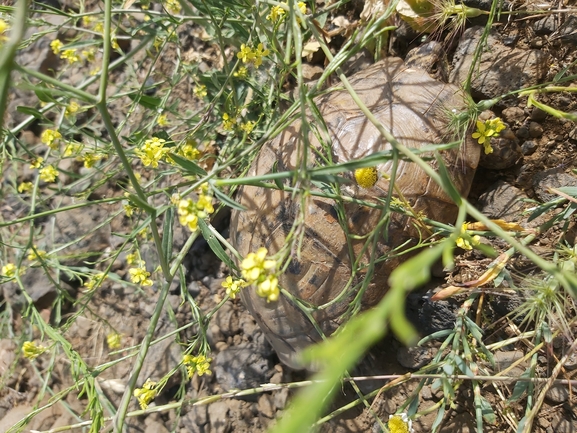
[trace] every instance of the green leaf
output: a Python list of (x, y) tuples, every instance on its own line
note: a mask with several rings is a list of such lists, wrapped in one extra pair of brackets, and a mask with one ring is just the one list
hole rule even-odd
[(236, 269), (236, 266), (228, 255), (225, 251), (216, 237), (212, 232), (207, 223), (202, 219), (198, 219), (198, 225), (201, 231), (203, 237), (206, 241), (211, 249), (218, 258), (222, 261), (231, 269)]
[(43, 113), (40, 112), (40, 111), (30, 107), (22, 106), (17, 106), (16, 109), (19, 112), (25, 114), (30, 115), (37, 119), (43, 120), (47, 120)]
[(420, 340), (416, 345), (421, 346), (430, 341), (439, 339), (444, 338), (450, 335), (455, 331), (451, 329), (447, 329), (445, 330), (441, 330), (427, 336)]
[(162, 252), (168, 264), (172, 256), (173, 232), (174, 214), (174, 208), (171, 206), (166, 209), (163, 228), (162, 247)]
[(56, 101), (52, 96), (52, 92), (45, 88), (45, 86), (34, 86), (33, 90), (36, 95), (41, 102), (47, 103), (56, 102)]
[(459, 356), (455, 354), (454, 356), (454, 360), (457, 366), (462, 373), (474, 379), (475, 375), (469, 367), (466, 361)]
[[(507, 401), (510, 403), (515, 402), (521, 399), (530, 386), (530, 381), (516, 381), (513, 391), (511, 395)], [(519, 377), (524, 378), (531, 378), (531, 369), (529, 368)]]
[(445, 411), (445, 409), (444, 405), (441, 405), (439, 409), (436, 417), (431, 427), (431, 431), (434, 433), (436, 430), (440, 425), (443, 419)]
[[(274, 182), (279, 190), (284, 190), (284, 186), (282, 181), (280, 180), (282, 179), (274, 179)], [(278, 173), (278, 160), (276, 160), (273, 165), (272, 170), (273, 173)]]
[(139, 104), (148, 109), (153, 110), (157, 110), (161, 106), (162, 102), (161, 98), (151, 96), (142, 94), (139, 92), (134, 92), (127, 95), (131, 100)]
[(424, 250), (401, 265), (394, 270), (389, 278), (389, 283), (390, 287), (402, 287), (405, 292), (416, 288), (429, 281), (431, 276), (430, 269), (436, 261), (442, 254), (444, 247), (444, 242), (431, 248)]
[(214, 193), (217, 199), (219, 200), (227, 206), (233, 209), (240, 211), (244, 211), (247, 209), (239, 203), (233, 200), (225, 194), (215, 187), (213, 187), (212, 190)]
[(188, 173), (199, 176), (206, 176), (207, 172), (201, 168), (195, 163), (179, 155), (169, 152), (168, 154), (171, 159)]
[(452, 182), (451, 177), (443, 160), (439, 153), (435, 151), (435, 156), (438, 163), (438, 172), (441, 178), (441, 185), (444, 190), (457, 205), (460, 206), (462, 201), (462, 197)]
[(482, 396), (478, 395), (476, 399), (478, 404), (479, 404), (482, 414), (483, 419), (488, 423), (491, 424), (495, 424), (496, 422), (496, 416), (491, 406), (487, 400)]

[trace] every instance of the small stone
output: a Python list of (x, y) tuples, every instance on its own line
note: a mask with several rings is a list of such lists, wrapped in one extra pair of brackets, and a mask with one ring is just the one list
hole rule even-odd
[(169, 431), (163, 424), (158, 421), (154, 420), (149, 421), (147, 418), (146, 424), (146, 428), (144, 432), (145, 433), (168, 433)]
[(424, 386), (421, 390), (421, 394), (420, 392), (421, 397), (425, 400), (432, 400), (433, 398), (433, 396), (430, 386)]
[(566, 385), (559, 384), (555, 384), (546, 392), (546, 398), (551, 402), (555, 404), (559, 404), (564, 402), (569, 399), (569, 393), (568, 389)]
[(397, 352), (397, 360), (401, 366), (411, 369), (418, 369), (422, 367), (428, 363), (432, 358), (431, 352), (428, 348), (422, 347), (401, 347)]
[(528, 130), (530, 137), (534, 138), (538, 138), (542, 136), (543, 134), (543, 127), (538, 123), (533, 121), (529, 123)]
[(554, 32), (558, 28), (559, 24), (559, 16), (555, 14), (551, 14), (542, 19), (536, 21), (533, 25), (533, 29), (537, 35), (548, 35)]
[(208, 414), (210, 422), (210, 433), (226, 433), (231, 431), (231, 418), (228, 416), (229, 408), (228, 402), (224, 401), (218, 401), (213, 403), (208, 406)]
[(537, 107), (533, 107), (531, 113), (531, 120), (535, 121), (536, 122), (540, 122), (544, 121), (547, 117), (547, 113), (539, 108)]
[(273, 401), (276, 408), (280, 410), (284, 409), (286, 407), (289, 395), (289, 390), (286, 388), (280, 390), (275, 392), (274, 395)]
[(270, 396), (266, 394), (261, 394), (261, 395), (258, 399), (258, 405), (257, 403), (258, 411), (258, 412), (266, 417), (271, 419), (274, 418), (275, 411), (274, 411), (272, 402)]
[(529, 138), (529, 129), (527, 125), (523, 125), (517, 129), (516, 136), (520, 139), (524, 139)]
[(525, 141), (521, 147), (523, 155), (528, 156), (534, 153), (537, 148), (537, 144), (533, 141)]
[(252, 344), (242, 344), (235, 347), (230, 347), (225, 351), (219, 353), (214, 362), (214, 371), (218, 382), (225, 390), (238, 389), (244, 389), (257, 387), (264, 383), (269, 383), (274, 372), (271, 361), (260, 354)]
[(548, 171), (539, 173), (534, 177), (533, 186), (537, 197), (543, 202), (547, 202), (558, 198), (558, 195), (548, 191), (549, 188), (556, 188), (568, 186), (577, 186), (577, 178), (565, 173), (560, 173), (552, 171)]
[(515, 106), (506, 108), (502, 111), (502, 117), (505, 122), (512, 124), (517, 123), (521, 123), (525, 119), (525, 115), (524, 110), (519, 107)]
[(528, 197), (521, 190), (503, 181), (499, 181), (491, 186), (484, 194), (480, 196), (478, 203), (479, 210), (484, 213), (487, 217), (495, 219), (504, 219), (508, 221), (518, 221), (521, 214), (525, 206), (521, 200)]

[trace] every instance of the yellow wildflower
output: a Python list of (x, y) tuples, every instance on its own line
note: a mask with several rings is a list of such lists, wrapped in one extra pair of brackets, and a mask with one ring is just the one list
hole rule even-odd
[(91, 275), (86, 282), (85, 281), (84, 287), (86, 287), (89, 292), (94, 290), (99, 287), (102, 283), (107, 277), (108, 276), (104, 273), (96, 273), (98, 274)]
[(125, 213), (127, 217), (131, 217), (134, 213), (134, 211), (138, 209), (130, 204), (124, 204), (123, 206)]
[(201, 99), (207, 96), (207, 89), (205, 85), (196, 85), (193, 90), (193, 94), (197, 97)]
[(66, 108), (65, 112), (65, 116), (69, 117), (70, 116), (75, 115), (79, 111), (81, 107), (77, 102), (73, 101), (71, 101)]
[(23, 193), (32, 191), (33, 187), (33, 183), (31, 182), (23, 182), (18, 185), (17, 189), (19, 193)]
[(183, 225), (188, 226), (190, 230), (195, 231), (198, 225), (198, 217), (196, 213), (196, 207), (194, 201), (191, 199), (181, 199), (178, 205), (179, 222)]
[(242, 44), (239, 53), (237, 53), (237, 57), (241, 60), (246, 64), (252, 62), (254, 58), (254, 54), (252, 50), (248, 45)]
[(88, 62), (93, 62), (95, 61), (96, 51), (97, 53), (96, 48), (92, 47), (87, 50), (82, 50), (81, 53), (82, 57)]
[(39, 175), (41, 180), (48, 183), (55, 182), (56, 178), (59, 174), (57, 169), (52, 165), (47, 165), (49, 166), (44, 167), (39, 170)]
[(193, 144), (188, 143), (184, 145), (179, 149), (178, 154), (184, 158), (190, 160), (196, 160), (200, 157), (201, 153)]
[(60, 53), (64, 45), (59, 39), (54, 39), (50, 44), (50, 46), (54, 54), (56, 54), (56, 55)]
[(38, 157), (31, 161), (30, 169), (31, 168), (37, 169), (39, 168), (43, 165), (44, 159), (45, 158), (39, 157)]
[(121, 335), (116, 332), (112, 332), (107, 335), (107, 344), (110, 350), (115, 350), (120, 348), (121, 346)]
[(137, 265), (141, 267), (143, 267), (145, 263), (144, 261), (140, 259), (138, 252), (133, 252), (135, 253), (128, 253), (126, 259), (128, 264), (131, 265)]
[(32, 360), (36, 358), (42, 354), (47, 351), (47, 348), (41, 345), (39, 345), (31, 341), (27, 341), (23, 343), (22, 350), (24, 357), (28, 358), (28, 359)]
[(224, 113), (222, 116), (223, 121), (222, 126), (224, 130), (230, 131), (234, 129), (234, 125), (236, 124), (236, 120), (235, 118), (231, 118), (228, 113)]
[(366, 189), (373, 187), (376, 183), (378, 179), (377, 169), (374, 167), (366, 167), (364, 168), (356, 169), (354, 173), (355, 178), (359, 186)]
[(82, 150), (83, 146), (82, 144), (73, 142), (69, 142), (66, 146), (63, 155), (64, 157), (68, 157), (72, 155), (76, 155), (77, 154)]
[(102, 155), (100, 155), (93, 153), (89, 152), (84, 154), (81, 158), (84, 164), (85, 169), (86, 168), (92, 168), (95, 164), (95, 163), (101, 159), (102, 159)]
[(283, 7), (279, 6), (273, 6), (271, 9), (270, 13), (266, 17), (266, 19), (275, 23), (283, 19), (286, 13), (285, 9)]
[(47, 255), (46, 251), (38, 249), (39, 248), (35, 245), (34, 247), (28, 255), (27, 258), (30, 261), (45, 259)]
[(138, 388), (134, 390), (133, 394), (137, 399), (139, 403), (141, 410), (146, 410), (150, 402), (154, 399), (157, 394), (157, 390), (155, 389), (156, 383), (148, 379), (147, 379), (142, 388)]
[(228, 276), (225, 281), (220, 284), (226, 289), (226, 293), (230, 298), (234, 299), (236, 298), (236, 294), (240, 292), (240, 290), (248, 285), (248, 283), (242, 279), (238, 279), (234, 280), (232, 276)]
[(471, 236), (467, 235), (468, 223), (463, 223), (461, 229), (461, 233), (460, 237), (456, 241), (456, 245), (460, 248), (467, 250), (472, 250), (474, 246), (480, 245), (480, 236), (478, 235)]
[(236, 70), (233, 74), (234, 77), (245, 80), (247, 78), (248, 74), (248, 69), (244, 66), (240, 66), (237, 71)]
[(157, 137), (153, 137), (153, 138), (146, 140), (143, 146), (135, 151), (136, 155), (141, 159), (142, 163), (146, 166), (151, 166), (154, 168), (158, 168), (158, 162), (163, 159), (170, 150), (169, 148), (164, 148), (165, 140)]
[(272, 275), (267, 275), (263, 281), (258, 283), (256, 291), (257, 295), (267, 299), (267, 302), (272, 302), (277, 301), (280, 295), (280, 291), (278, 287), (278, 280), (276, 276)]
[(211, 375), (212, 373), (210, 369), (210, 363), (212, 360), (212, 358), (207, 358), (203, 355), (193, 356), (188, 354), (183, 356), (183, 363), (186, 367), (188, 376), (190, 379), (196, 373), (200, 376), (207, 375)]
[(167, 115), (165, 114), (160, 114), (157, 119), (157, 122), (158, 126), (163, 127), (165, 127), (169, 125), (170, 124), (167, 118)]
[(259, 43), (257, 47), (254, 51), (254, 58), (253, 62), (255, 66), (255, 67), (259, 67), (262, 63), (262, 57), (268, 56), (267, 55), (271, 52), (267, 49), (264, 49), (263, 43)]
[(252, 121), (249, 121), (245, 122), (240, 125), (240, 129), (247, 133), (248, 134), (250, 134), (256, 125), (256, 122)]
[(75, 49), (65, 49), (60, 56), (60, 58), (67, 61), (69, 65), (76, 63), (80, 61), (80, 58), (77, 53)]
[(17, 268), (13, 263), (8, 263), (2, 267), (1, 271), (3, 276), (10, 278), (12, 278), (17, 275), (16, 274)]
[(42, 143), (45, 144), (53, 150), (56, 150), (58, 147), (58, 145), (62, 136), (59, 131), (50, 129), (45, 129), (47, 130), (43, 131), (40, 138)]
[(181, 5), (178, 0), (166, 0), (165, 7), (168, 12), (174, 15), (176, 15), (180, 13), (181, 9)]
[(501, 120), (500, 118), (495, 118), (485, 121), (477, 120), (476, 123), (477, 130), (472, 134), (472, 138), (477, 139), (478, 143), (484, 146), (485, 154), (489, 154), (493, 152), (493, 148), (490, 144), (491, 137), (498, 136), (501, 131), (506, 128), (505, 124)]
[(407, 415), (404, 413), (397, 415), (390, 415), (389, 417), (388, 426), (390, 433), (409, 433), (413, 432), (412, 425), (412, 421), (408, 419)]
[(139, 284), (142, 286), (151, 286), (154, 284), (150, 278), (150, 272), (146, 271), (145, 262), (141, 260), (140, 266), (136, 268), (129, 269), (130, 278), (133, 283)]

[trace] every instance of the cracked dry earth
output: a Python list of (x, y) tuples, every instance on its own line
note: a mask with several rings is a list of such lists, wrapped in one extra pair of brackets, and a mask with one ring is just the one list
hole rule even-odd
[[(527, 227), (537, 227), (543, 220), (528, 221), (522, 212), (533, 205), (524, 198), (544, 202), (552, 199), (550, 187), (577, 186), (574, 173), (577, 142), (577, 126), (573, 121), (553, 118), (535, 107), (528, 108), (526, 98), (511, 96), (491, 110), (509, 126), (506, 134), (494, 142), (496, 153), (483, 157), (469, 199), (489, 217), (518, 222)], [(43, 270), (32, 269), (23, 276), (27, 290), (45, 321), (70, 318), (83, 304), (82, 312), (64, 332), (64, 336), (89, 365), (99, 365), (125, 355), (142, 340), (158, 296), (157, 287), (133, 289), (117, 281), (127, 279), (126, 256), (118, 256), (111, 270), (119, 280), (108, 280), (84, 306), (83, 294), (75, 284), (62, 279), (60, 286), (70, 297), (65, 309), (57, 312), (50, 307), (57, 293)], [(574, 75), (577, 71), (577, 15), (551, 14), (499, 22), (492, 30), (476, 76), (471, 85), (474, 100), (487, 99), (521, 88), (548, 82), (565, 68)], [(213, 352), (212, 374), (185, 381), (176, 373), (152, 405), (162, 405), (173, 401), (182, 386), (188, 399), (219, 394), (235, 389), (250, 389), (266, 383), (279, 384), (306, 379), (306, 372), (292, 370), (282, 365), (257, 325), (238, 300), (225, 303), (210, 322), (207, 337)], [(285, 410), (293, 392), (284, 388), (240, 398), (228, 398), (208, 404), (128, 418), (129, 431), (151, 433), (174, 432), (212, 433), (265, 431)], [(38, 358), (33, 364), (18, 357), (16, 350), (22, 342), (8, 335), (0, 341), (0, 432), (4, 432), (60, 391), (72, 385), (71, 366), (62, 359)], [(36, 222), (56, 246), (75, 240), (87, 232), (92, 234), (66, 248), (70, 256), (97, 250), (107, 255), (124, 241), (120, 235), (132, 230), (131, 221), (122, 216), (120, 204), (105, 204), (57, 214), (55, 218)], [(213, 309), (225, 295), (221, 283), (228, 273), (203, 240), (197, 240), (185, 261), (186, 276), (174, 282), (155, 335), (164, 336), (195, 320), (189, 308), (181, 303), (181, 284), (204, 312)], [(470, 251), (458, 257), (456, 269), (449, 274), (439, 271), (433, 285), (409, 296), (407, 313), (422, 335), (452, 327), (462, 298), (433, 302), (429, 296), (445, 284), (472, 280), (485, 270), (490, 260)], [(392, 336), (375, 347), (358, 368), (359, 375), (400, 374), (420, 368), (432, 359), (438, 344), (420, 348), (403, 348)], [(555, 386), (550, 389), (533, 431), (540, 433), (577, 432), (577, 415), (573, 393), (565, 386)], [(41, 431), (78, 423), (88, 401), (71, 393), (62, 401), (34, 416), (24, 429)], [(463, 81), (482, 30), (482, 19), (477, 17), (449, 49), (449, 80), (458, 84)], [(163, 339), (152, 345), (137, 383), (160, 378), (182, 360), (182, 346), (172, 339)], [(463, 386), (439, 431), (448, 433), (476, 431), (471, 389)], [(97, 379), (100, 392), (113, 408), (118, 405), (133, 364), (130, 358), (104, 371)], [(188, 28), (178, 34), (191, 59), (203, 63), (208, 69), (220, 66), (220, 55), (209, 41), (202, 40), (200, 29)], [(380, 432), (369, 410), (354, 409), (320, 427), (323, 432)], [(385, 420), (401, 406), (418, 383), (409, 382), (379, 395), (372, 404), (372, 411)], [(44, 39), (20, 52), (18, 61), (40, 70), (58, 65)], [(22, 326), (24, 299), (15, 287), (3, 284), (0, 298), (10, 311), (14, 330)], [(34, 105), (33, 96), (16, 89), (11, 96), (7, 127), (26, 120), (14, 107)], [(577, 97), (567, 92), (543, 95), (542, 102), (567, 112), (577, 112)], [(524, 346), (510, 346), (496, 353), (496, 373), (514, 364), (528, 351)], [(2, 196), (2, 217), (6, 221), (26, 215), (26, 205), (10, 196)], [(567, 343), (561, 340), (553, 343), (550, 353), (539, 353), (539, 372), (546, 378), (555, 364), (551, 355), (562, 353)], [(533, 245), (533, 249), (547, 256), (563, 232), (555, 225)], [(485, 396), (498, 414), (505, 412), (499, 393), (510, 394), (512, 383), (497, 389), (484, 388)], [(515, 307), (515, 298), (495, 297), (488, 307), (496, 319)], [(420, 392), (420, 410), (431, 406), (441, 398), (440, 391), (426, 385)], [(184, 109), (194, 104), (190, 98), (192, 82), (183, 81), (173, 93)], [(123, 349), (111, 355), (105, 341), (110, 327), (123, 335)], [(403, 56), (418, 40), (399, 36), (393, 46), (394, 54)], [(417, 419), (413, 426), (416, 432), (428, 432), (436, 416), (435, 412)], [(31, 144), (39, 142), (38, 125), (30, 124), (19, 137)], [(99, 187), (93, 197), (112, 197), (123, 191), (111, 183)], [(504, 417), (498, 416), (495, 425), (486, 425), (486, 432), (513, 432)], [(170, 58), (154, 68), (156, 82), (170, 75)], [(174, 251), (179, 251), (189, 235), (181, 227), (175, 226)], [(142, 78), (128, 76), (128, 71), (116, 70), (111, 76), (112, 85)], [(143, 241), (140, 250), (146, 263), (155, 263), (154, 247)], [(224, 235), (228, 236), (228, 214), (222, 213), (214, 223)], [(564, 236), (570, 245), (574, 245), (577, 230), (573, 219)], [(352, 396), (344, 386), (332, 408), (337, 408)], [(181, 342), (197, 330), (192, 327), (177, 333)], [(52, 365), (48, 383), (42, 382), (40, 373)], [(508, 409), (521, 419), (523, 407), (519, 404)], [(571, 379), (575, 370), (567, 364), (562, 378)], [(24, 170), (15, 174), (21, 180), (30, 179), (31, 173)], [(513, 263), (521, 273), (531, 273), (524, 263)], [(126, 113), (119, 99), (115, 111), (120, 118)], [(377, 380), (362, 384), (363, 389), (383, 385)], [(312, 79), (320, 64), (308, 64)], [(507, 246), (488, 239), (499, 252)], [(512, 374), (522, 375), (526, 360)], [(71, 71), (70, 81), (86, 70)], [(66, 196), (58, 206), (73, 202)], [(535, 5), (510, 5), (529, 9)], [(131, 401), (131, 410), (137, 409), (136, 401)]]

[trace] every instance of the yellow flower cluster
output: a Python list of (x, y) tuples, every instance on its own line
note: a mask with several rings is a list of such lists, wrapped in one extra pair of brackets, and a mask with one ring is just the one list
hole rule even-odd
[(166, 0), (165, 5), (166, 10), (173, 15), (176, 15), (180, 13), (181, 9), (181, 5), (178, 0)]
[(19, 193), (26, 193), (32, 191), (33, 187), (33, 183), (28, 181), (26, 181), (19, 184), (17, 189)]
[(240, 290), (248, 285), (248, 283), (242, 279), (233, 279), (232, 276), (228, 276), (225, 281), (220, 284), (226, 289), (226, 293), (230, 298), (234, 299), (236, 298), (236, 294), (240, 292)]
[(154, 382), (149, 379), (147, 379), (142, 388), (138, 388), (134, 390), (133, 394), (137, 399), (139, 403), (141, 409), (143, 410), (147, 409), (150, 402), (156, 397), (157, 393), (156, 386), (156, 382)]
[(233, 74), (234, 77), (243, 80), (247, 78), (248, 74), (248, 69), (244, 66), (240, 66)]
[(91, 275), (88, 279), (84, 285), (84, 287), (86, 287), (89, 292), (94, 290), (99, 287), (102, 283), (107, 277), (108, 276), (104, 273), (96, 273), (98, 274)]
[(63, 51), (62, 52), (60, 56), (61, 59), (65, 60), (71, 65), (80, 61), (80, 58), (77, 53), (75, 49), (67, 49)]
[(153, 168), (157, 168), (159, 163), (166, 155), (171, 149), (164, 147), (165, 140), (157, 137), (153, 137), (153, 138), (146, 140), (144, 144), (141, 148), (135, 150), (135, 154), (141, 159), (142, 163), (146, 166), (152, 166)]
[[(272, 7), (270, 13), (266, 17), (266, 19), (274, 23), (280, 22), (285, 18), (286, 14), (286, 10), (282, 6), (278, 5)], [(296, 4), (302, 14), (306, 14), (307, 8), (306, 3), (301, 1)], [(282, 2), (283, 5), (287, 5), (287, 2)]]
[(50, 44), (50, 46), (54, 54), (59, 54), (61, 51), (64, 45), (59, 39), (54, 39)]
[(249, 253), (245, 259), (241, 262), (241, 274), (248, 284), (255, 284), (257, 295), (267, 299), (267, 303), (277, 301), (280, 295), (280, 291), (278, 285), (278, 280), (275, 274), (276, 264), (276, 260), (266, 259), (268, 252), (267, 248), (261, 247), (254, 253)]
[(250, 134), (256, 125), (256, 122), (252, 121), (249, 121), (245, 122), (240, 125), (240, 129), (244, 131), (246, 134)]
[(47, 351), (47, 348), (41, 345), (39, 345), (31, 341), (27, 341), (23, 343), (22, 350), (23, 356), (31, 360), (35, 359), (42, 354)]
[(478, 143), (484, 146), (485, 154), (489, 154), (493, 152), (493, 148), (491, 147), (490, 142), (491, 137), (497, 137), (501, 131), (507, 128), (500, 118), (496, 118), (484, 121), (479, 120), (478, 119), (476, 123), (477, 129), (472, 135), (473, 139), (477, 139)]
[(357, 184), (363, 188), (367, 189), (373, 187), (376, 183), (378, 179), (378, 175), (376, 167), (365, 167), (367, 168), (362, 168), (355, 170), (354, 174)]
[(7, 263), (7, 264), (3, 266), (1, 270), (2, 276), (9, 277), (7, 278), (12, 278), (17, 275), (16, 274), (17, 269), (15, 265), (11, 263)]
[(467, 250), (472, 250), (474, 246), (480, 245), (480, 235), (468, 236), (463, 235), (467, 235), (468, 223), (463, 223), (461, 229), (461, 233), (460, 237), (456, 241), (456, 245), (460, 248)]
[(89, 152), (88, 152), (83, 155), (80, 158), (83, 162), (85, 168), (92, 168), (95, 164), (95, 163), (99, 161), (104, 156), (95, 153)]
[(181, 156), (186, 159), (193, 161), (198, 159), (201, 155), (201, 153), (193, 143), (186, 143), (177, 152), (179, 156)]
[(207, 96), (207, 90), (206, 85), (197, 85), (193, 90), (193, 94), (200, 99), (201, 99)]
[(45, 144), (53, 150), (56, 150), (60, 141), (62, 137), (61, 133), (59, 131), (50, 129), (45, 129), (47, 130), (43, 131), (40, 138), (42, 143)]
[(77, 102), (73, 101), (71, 101), (68, 105), (65, 110), (65, 116), (69, 117), (75, 115), (79, 111), (81, 107)]
[(142, 286), (152, 286), (153, 284), (152, 280), (149, 278), (151, 274), (146, 270), (145, 265), (145, 261), (141, 260), (139, 265), (137, 268), (133, 268), (129, 269), (130, 278), (131, 282), (138, 284)]
[(56, 178), (59, 174), (58, 170), (52, 165), (47, 165), (49, 166), (44, 167), (39, 170), (39, 176), (42, 181), (49, 183), (55, 182)]
[(8, 38), (5, 34), (9, 28), (9, 26), (7, 22), (1, 19), (0, 20), (0, 44), (5, 41), (9, 39)]
[(116, 332), (112, 332), (107, 335), (107, 344), (110, 350), (115, 350), (120, 348), (121, 346), (121, 335)]
[(223, 129), (227, 131), (231, 131), (233, 130), (236, 123), (236, 119), (232, 117), (227, 113), (224, 113), (222, 116), (223, 121), (222, 125)]
[(262, 63), (262, 58), (270, 53), (269, 49), (264, 49), (263, 43), (259, 43), (257, 47), (253, 49), (250, 47), (244, 44), (241, 45), (241, 49), (237, 56), (245, 64), (254, 64), (254, 66), (258, 68)]
[(47, 255), (47, 252), (43, 250), (38, 249), (38, 248), (35, 244), (34, 247), (28, 255), (27, 258), (29, 261), (33, 261), (38, 260), (45, 259)]
[(182, 225), (188, 226), (190, 230), (194, 231), (198, 228), (198, 219), (204, 219), (214, 212), (214, 208), (212, 204), (212, 196), (208, 192), (208, 187), (206, 184), (201, 187), (201, 191), (196, 202), (191, 199), (181, 199), (178, 203), (178, 208), (179, 220)]
[(212, 373), (210, 369), (210, 363), (212, 360), (212, 358), (208, 358), (201, 354), (197, 356), (193, 356), (189, 354), (183, 356), (183, 365), (185, 365), (189, 379), (193, 377), (194, 373), (196, 373), (200, 376), (207, 375), (211, 375)]

